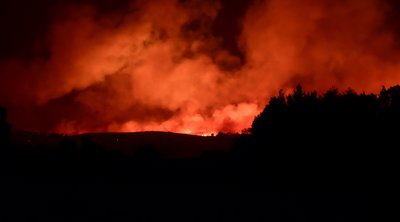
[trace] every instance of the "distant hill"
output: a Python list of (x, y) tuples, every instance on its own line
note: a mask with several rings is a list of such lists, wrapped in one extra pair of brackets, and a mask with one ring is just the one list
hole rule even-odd
[(89, 138), (96, 144), (107, 150), (112, 150), (119, 151), (130, 154), (133, 154), (137, 149), (145, 147), (151, 147), (158, 151), (163, 157), (171, 158), (184, 157), (184, 158), (197, 156), (207, 151), (227, 151), (231, 148), (234, 141), (239, 135), (224, 135), (226, 134), (215, 136), (200, 136), (167, 132), (144, 132), (122, 133), (91, 133), (66, 136), (68, 135), (50, 134), (26, 132), (19, 131), (12, 133), (11, 144), (19, 146), (44, 146), (48, 148), (56, 148), (62, 140), (69, 139), (75, 141), (78, 146), (78, 148), (83, 138)]

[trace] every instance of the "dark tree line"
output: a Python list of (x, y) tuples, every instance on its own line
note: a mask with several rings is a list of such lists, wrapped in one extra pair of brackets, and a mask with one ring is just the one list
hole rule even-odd
[(292, 136), (311, 139), (313, 136), (317, 141), (319, 137), (326, 138), (330, 138), (337, 137), (341, 140), (342, 135), (346, 138), (350, 137), (350, 141), (357, 139), (361, 136), (366, 140), (380, 140), (392, 133), (397, 133), (399, 130), (400, 116), (400, 86), (395, 86), (387, 89), (383, 87), (379, 95), (363, 93), (359, 94), (350, 89), (342, 93), (335, 89), (330, 90), (321, 95), (314, 91), (310, 92), (304, 92), (300, 85), (292, 94), (285, 96), (282, 91), (276, 97), (272, 97), (269, 103), (260, 115), (255, 118), (250, 132), (256, 136), (262, 135), (272, 137), (277, 136), (281, 137), (286, 136)]

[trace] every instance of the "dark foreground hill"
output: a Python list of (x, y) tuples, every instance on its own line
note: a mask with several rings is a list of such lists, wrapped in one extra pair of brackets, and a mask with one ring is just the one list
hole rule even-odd
[(144, 132), (122, 133), (91, 133), (76, 135), (69, 135), (49, 134), (26, 132), (20, 131), (12, 133), (10, 142), (12, 146), (21, 147), (37, 147), (46, 148), (53, 151), (57, 150), (60, 146), (66, 143), (77, 151), (85, 143), (92, 143), (97, 145), (106, 151), (112, 151), (121, 152), (127, 155), (133, 155), (138, 149), (147, 148), (152, 148), (161, 156), (165, 158), (189, 158), (199, 156), (208, 151), (229, 151), (233, 145), (234, 141), (240, 135), (230, 134), (220, 134), (217, 136), (200, 136), (167, 132)]
[(261, 114), (257, 117), (248, 133), (239, 136), (221, 135), (214, 137), (201, 137), (177, 134), (153, 132), (126, 134), (88, 134), (75, 136), (23, 133), (15, 134), (10, 138), (10, 125), (6, 122), (5, 115), (0, 115), (1, 136), (0, 140), (2, 147), (0, 172), (3, 187), (0, 191), (3, 221), (300, 221), (352, 221), (368, 221), (369, 192), (379, 192), (387, 196), (393, 196), (392, 188), (396, 186), (390, 181), (396, 179), (398, 139), (400, 131), (400, 86), (385, 89), (378, 95), (358, 94), (350, 90), (344, 93), (332, 90), (322, 95), (312, 92), (303, 92), (299, 86), (291, 96), (282, 94), (272, 98)]

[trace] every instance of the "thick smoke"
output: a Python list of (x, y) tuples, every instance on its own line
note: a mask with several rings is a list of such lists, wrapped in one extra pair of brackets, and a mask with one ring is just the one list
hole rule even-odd
[(350, 87), (358, 90), (377, 91), (384, 85), (398, 84), (400, 78), (399, 71), (399, 52), (395, 47), (395, 33), (386, 25), (387, 19), (384, 15), (388, 13), (390, 8), (388, 2), (372, 0), (322, 1), (318, 0), (292, 1), (271, 0), (267, 2), (258, 2), (251, 7), (244, 23), (242, 42), (243, 49), (246, 53), (248, 62), (245, 72), (260, 83), (261, 91), (289, 87), (299, 83), (309, 87), (322, 90), (332, 87), (336, 87), (344, 89)]
[[(224, 4), (213, 1), (187, 0), (156, 0), (152, 1), (128, 1), (123, 6), (106, 12), (90, 2), (58, 5), (51, 8), (52, 19), (45, 35), (37, 40), (34, 49), (36, 53), (33, 58), (10, 57), (0, 61), (1, 102), (15, 110), (23, 108), (29, 115), (19, 111), (14, 112), (14, 120), (25, 118), (20, 124), (21, 128), (69, 133), (92, 131), (140, 131), (157, 130), (199, 134), (207, 134), (221, 131), (230, 132), (239, 132), (250, 125), (254, 117), (265, 104), (269, 95), (275, 93), (281, 88), (289, 90), (297, 84), (322, 90), (335, 86), (341, 88), (353, 87), (357, 90), (378, 91), (382, 85), (398, 84), (398, 51), (395, 47), (396, 34), (386, 23), (390, 5), (377, 0), (321, 1), (312, 0), (298, 1), (254, 1), (240, 24), (241, 34), (237, 37), (242, 56), (231, 53), (221, 45), (223, 40), (213, 33), (213, 25)], [(232, 22), (237, 22), (237, 18), (232, 18)]]

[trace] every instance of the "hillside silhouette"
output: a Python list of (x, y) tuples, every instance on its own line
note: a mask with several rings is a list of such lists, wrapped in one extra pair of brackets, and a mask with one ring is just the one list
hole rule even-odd
[(299, 85), (291, 94), (285, 95), (282, 90), (277, 96), (271, 98), (264, 110), (255, 118), (251, 128), (238, 135), (220, 133), (211, 137), (202, 137), (160, 132), (87, 134), (70, 136), (11, 131), (11, 126), (7, 121), (5, 108), (1, 108), (0, 119), (2, 152), (2, 173), (5, 187), (2, 191), (8, 221), (29, 220), (52, 221), (56, 220), (69, 221), (159, 221), (163, 220), (188, 221), (364, 221), (368, 219), (368, 192), (373, 188), (372, 181), (386, 182), (394, 172), (394, 155), (397, 145), (396, 136), (399, 132), (400, 115), (400, 86), (382, 89), (379, 95), (354, 92), (350, 89), (344, 92), (333, 89), (321, 94), (314, 91), (306, 92)]

